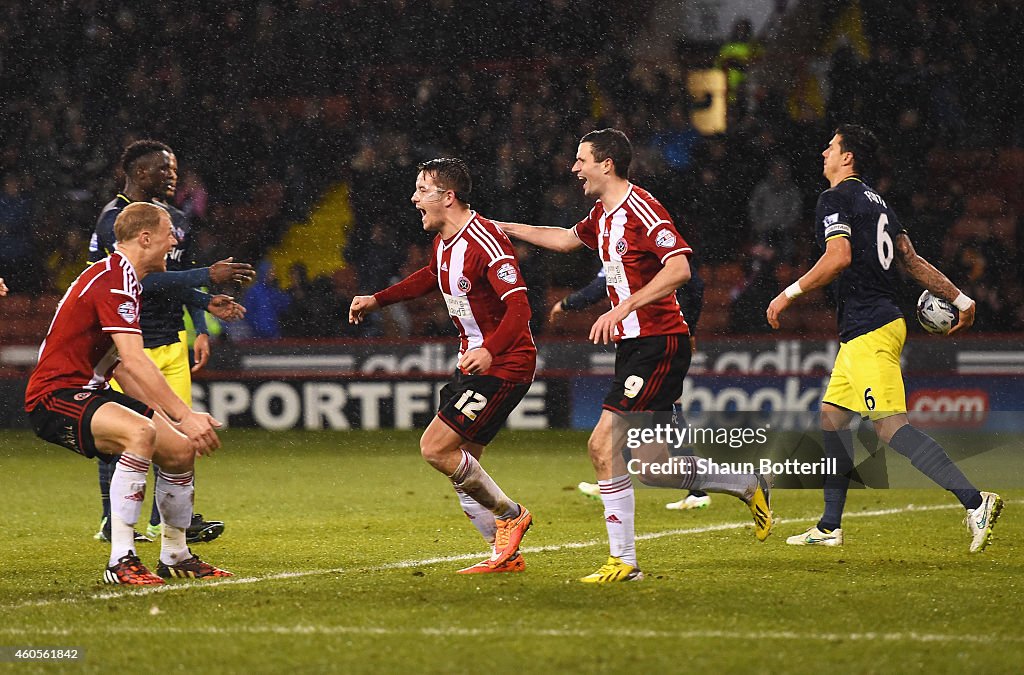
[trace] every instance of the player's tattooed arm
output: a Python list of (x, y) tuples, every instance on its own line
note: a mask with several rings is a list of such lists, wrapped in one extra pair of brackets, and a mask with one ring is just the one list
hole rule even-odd
[(917, 254), (909, 237), (902, 233), (897, 236), (895, 243), (898, 261), (907, 274), (920, 285), (934, 294), (951, 302), (960, 294), (959, 289), (940, 271), (923, 258)]
[(965, 329), (972, 325), (975, 319), (976, 304), (966, 296), (960, 290), (948, 277), (917, 253), (907, 233), (900, 233), (895, 239), (896, 256), (899, 263), (906, 273), (920, 285), (935, 295), (954, 303), (960, 311), (960, 318), (950, 333)]

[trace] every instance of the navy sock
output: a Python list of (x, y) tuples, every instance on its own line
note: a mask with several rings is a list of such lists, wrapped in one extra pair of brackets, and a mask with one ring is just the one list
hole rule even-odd
[(966, 509), (974, 510), (983, 503), (980, 493), (952, 461), (942, 447), (932, 438), (908, 424), (898, 429), (887, 444), (896, 451), (910, 459), (912, 465), (940, 486), (950, 491)]
[(111, 512), (110, 497), (110, 485), (113, 474), (116, 467), (116, 461), (108, 462), (101, 460), (98, 463), (98, 475), (100, 492), (103, 512), (102, 517), (109, 520)]
[(823, 444), (826, 459), (836, 459), (836, 474), (825, 475), (823, 488), (824, 498), (824, 513), (817, 525), (818, 530), (830, 531), (841, 528), (841, 521), (850, 480), (849, 475), (853, 468), (853, 438), (851, 429), (844, 429), (839, 431), (823, 431)]
[[(687, 423), (683, 414), (683, 409), (681, 404), (677, 402), (673, 404), (673, 408), (671, 422), (678, 428), (685, 428)], [(674, 454), (678, 456), (693, 456), (695, 453), (692, 447), (687, 446), (676, 450)], [(691, 496), (699, 498), (707, 496), (708, 493), (701, 490), (689, 490), (687, 497)]]

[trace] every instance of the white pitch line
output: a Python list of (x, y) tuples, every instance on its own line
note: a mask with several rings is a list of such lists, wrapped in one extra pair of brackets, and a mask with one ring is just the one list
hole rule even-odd
[[(210, 580), (198, 580), (138, 588), (124, 588), (92, 594), (88, 596), (30, 601), (14, 605), (0, 606), (0, 611), (66, 604), (76, 604), (84, 601), (129, 598), (153, 594), (236, 585), (245, 585), (269, 581), (284, 580), (358, 571), (364, 573), (380, 572), (476, 559), (482, 556), (480, 552), (466, 554), (399, 561), (366, 567), (337, 568), (284, 572), (252, 577), (235, 577)], [(637, 535), (637, 541), (653, 540), (671, 536), (699, 534), (745, 528), (750, 526), (750, 521), (744, 521), (698, 527), (667, 530)], [(957, 504), (917, 506), (911, 504), (905, 507), (846, 513), (843, 518), (887, 516), (911, 512), (942, 510), (962, 508)], [(604, 538), (585, 541), (521, 548), (523, 553), (543, 553), (586, 548), (608, 543)], [(777, 524), (796, 523), (817, 521), (817, 516), (793, 519), (778, 519)]]
[[(597, 638), (654, 639), (722, 639), (748, 641), (777, 640), (838, 642), (879, 641), (894, 642), (995, 644), (1024, 642), (1024, 635), (1001, 635), (943, 634), (911, 632), (858, 632), (844, 633), (826, 632), (693, 630), (673, 631), (619, 628), (611, 629), (517, 629), (516, 634), (523, 637), (592, 639)], [(82, 629), (57, 628), (36, 630), (13, 628), (0, 628), (0, 634), (16, 637), (62, 637), (88, 635), (166, 635), (170, 634), (193, 635), (312, 635), (329, 636), (346, 635), (371, 636), (474, 637), (500, 637), (508, 634), (505, 628), (426, 627), (421, 628), (313, 625), (279, 625), (218, 627), (205, 625), (192, 627), (177, 627), (125, 625), (119, 626), (92, 626)]]

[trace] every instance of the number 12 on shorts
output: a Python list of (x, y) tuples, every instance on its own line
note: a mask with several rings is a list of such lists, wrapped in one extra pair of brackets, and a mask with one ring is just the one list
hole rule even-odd
[(487, 398), (480, 394), (471, 390), (466, 390), (455, 404), (454, 407), (471, 420), (475, 420), (480, 412), (487, 402)]

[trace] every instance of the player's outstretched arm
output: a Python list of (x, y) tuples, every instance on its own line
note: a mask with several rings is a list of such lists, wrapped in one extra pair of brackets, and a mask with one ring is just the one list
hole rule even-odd
[(766, 311), (767, 321), (774, 330), (780, 327), (779, 317), (800, 294), (826, 286), (833, 281), (850, 265), (852, 258), (852, 250), (849, 238), (842, 236), (838, 236), (828, 240), (825, 251), (812, 268), (772, 300)]
[(399, 282), (371, 296), (356, 296), (350, 305), (349, 322), (355, 324), (360, 323), (366, 314), (386, 306), (422, 297), (437, 288), (437, 277), (429, 265), (423, 267)]
[(541, 226), (535, 226), (526, 224), (494, 221), (496, 225), (504, 231), (509, 237), (521, 240), (543, 248), (560, 252), (570, 252), (582, 246), (582, 242), (571, 229), (559, 227)]
[(231, 282), (241, 286), (245, 286), (253, 282), (256, 277), (256, 273), (253, 267), (248, 263), (235, 263), (233, 256), (212, 264), (208, 269), (210, 282), (214, 284), (219, 284)]
[(233, 297), (221, 294), (212, 296), (206, 306), (206, 310), (222, 321), (237, 321), (243, 319), (247, 311), (244, 306), (235, 301)]
[(357, 324), (361, 323), (366, 314), (381, 309), (374, 295), (362, 295), (354, 297), (350, 306), (348, 319), (350, 324)]
[(592, 327), (588, 338), (595, 344), (606, 344), (612, 340), (616, 325), (634, 311), (673, 293), (681, 286), (689, 281), (691, 274), (689, 263), (686, 255), (678, 254), (667, 259), (663, 267), (651, 280), (636, 293), (599, 317)]
[(235, 263), (231, 257), (213, 264), (209, 267), (148, 273), (143, 281), (143, 288), (148, 291), (163, 291), (194, 288), (211, 284), (222, 284), (230, 282), (243, 286), (247, 285), (255, 279), (255, 272), (249, 263)]
[(976, 311), (976, 303), (967, 296), (940, 271), (926, 260), (917, 254), (907, 233), (900, 233), (897, 237), (895, 243), (897, 258), (900, 264), (910, 277), (930, 292), (951, 302), (958, 308), (960, 314), (957, 324), (950, 330), (950, 334), (969, 328), (974, 323)]
[(195, 268), (197, 269), (156, 272), (147, 273), (142, 283), (144, 291), (152, 292), (157, 291), (161, 292), (176, 291), (204, 286), (210, 283), (208, 268)]
[(572, 293), (554, 304), (549, 311), (549, 321), (556, 321), (562, 313), (569, 311), (581, 311), (595, 304), (602, 298), (607, 298), (605, 276), (602, 270), (587, 286)]
[[(198, 289), (189, 287), (177, 289), (178, 296), (190, 312), (197, 310), (210, 313), (222, 321), (237, 321), (243, 319), (246, 312), (245, 307), (234, 301), (233, 297), (222, 294), (212, 295)], [(192, 314), (194, 325), (198, 331), (201, 326), (205, 327), (205, 319), (199, 320)]]
[(117, 348), (121, 361), (114, 375), (127, 394), (144, 402), (166, 418), (189, 439), (193, 450), (200, 454), (208, 454), (221, 446), (215, 430), (222, 425), (210, 415), (193, 411), (176, 395), (152, 360), (144, 353), (141, 335), (129, 333), (113, 333), (112, 338)]

